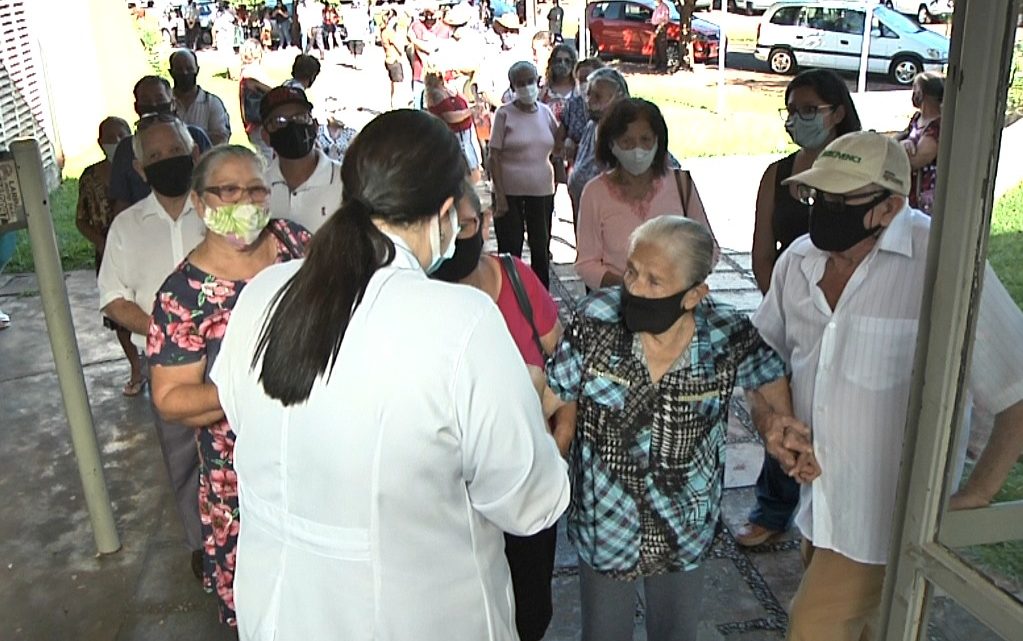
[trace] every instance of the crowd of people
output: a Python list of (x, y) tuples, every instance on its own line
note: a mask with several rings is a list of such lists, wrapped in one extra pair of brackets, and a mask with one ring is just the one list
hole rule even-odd
[[(540, 640), (550, 624), (557, 521), (563, 514), (579, 560), (583, 641), (632, 639), (637, 586), (644, 590), (647, 638), (657, 641), (695, 640), (705, 579), (702, 567), (720, 521), (727, 422), (733, 393), (741, 387), (766, 450), (754, 508), (737, 540), (755, 546), (795, 524), (803, 535), (804, 575), (789, 616), (789, 640), (873, 640), (889, 543), (927, 251), (941, 98), (940, 78), (922, 76), (913, 92), (919, 112), (899, 139), (863, 131), (844, 81), (830, 71), (806, 70), (791, 81), (780, 106), (797, 151), (766, 169), (756, 202), (753, 271), (766, 298), (752, 319), (714, 298), (707, 281), (721, 253), (695, 181), (670, 153), (668, 126), (657, 104), (632, 96), (622, 74), (557, 42), (548, 31), (527, 39), (515, 13), (494, 16), (489, 26), (466, 4), (442, 12), (429, 4), (416, 16), (390, 11), (380, 34), (396, 106), (357, 132), (345, 124), (343, 100), (333, 99), (321, 124), (306, 93), (321, 69), (315, 56), (299, 54), (290, 81), (274, 87), (258, 71), (261, 42), (247, 44), (238, 98), (251, 148), (229, 144), (230, 127), (222, 102), (196, 84), (197, 57), (185, 49), (168, 61), (173, 82), (146, 76), (134, 86), (137, 124), (109, 117), (98, 128), (105, 159), (88, 169), (81, 182), (79, 229), (96, 247), (101, 310), (132, 366), (123, 394), (151, 393), (156, 429), (197, 579), (218, 599), (221, 620), (245, 639), (346, 638)], [(985, 276), (970, 386), (975, 404), (997, 416), (991, 439), (962, 489), (950, 498), (953, 509), (987, 506), (1023, 449), (1023, 316), (989, 268)], [(571, 193), (578, 245), (576, 270), (590, 291), (563, 328), (550, 290), (550, 235), (555, 193), (561, 183)], [(478, 45), (494, 55), (464, 57), (456, 51)], [(498, 255), (483, 252), (491, 227), (497, 236)]]

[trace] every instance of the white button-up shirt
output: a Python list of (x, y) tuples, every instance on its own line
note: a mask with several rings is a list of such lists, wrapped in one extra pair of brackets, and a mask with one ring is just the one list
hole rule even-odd
[[(205, 235), (205, 226), (189, 198), (177, 220), (171, 218), (157, 199), (155, 192), (116, 215), (110, 228), (98, 277), (100, 296), (100, 310), (116, 299), (123, 299), (136, 304), (148, 314), (152, 311), (156, 295), (165, 280)], [(145, 348), (146, 335), (132, 334), (132, 341), (136, 346)]]
[(301, 225), (313, 234), (340, 206), (342, 187), (340, 164), (330, 159), (320, 150), (316, 148), (317, 164), (311, 176), (294, 191), (289, 188), (280, 169), (280, 161), (277, 156), (272, 160), (267, 170), (265, 180), (271, 186), (270, 209), (272, 217), (288, 219)]
[(554, 524), (569, 502), (568, 470), (545, 426), (537, 394), (499, 310), (486, 295), (472, 288), (429, 280), (411, 253), (399, 243), (394, 263), (376, 272), (350, 322), (333, 373), (316, 381), (307, 402), (287, 408), (266, 396), (258, 379), (263, 363), (249, 367), (265, 314), (276, 292), (302, 267), (300, 260), (267, 268), (245, 287), (235, 307), (212, 375), (228, 420), (236, 433), (235, 465), (239, 481), (241, 524), (233, 589), (241, 639), (331, 639), (393, 641), (516, 640), (513, 596), (502, 531), (529, 535)]
[(202, 128), (210, 139), (214, 140), (222, 138), (226, 141), (230, 138), (231, 131), (229, 118), (223, 100), (198, 86), (196, 97), (192, 104), (186, 108), (178, 102), (177, 114), (180, 119), (187, 124)]
[[(830, 549), (861, 563), (886, 564), (900, 467), (931, 218), (908, 207), (898, 214), (872, 251), (854, 271), (833, 312), (817, 284), (824, 274), (828, 253), (815, 248), (807, 235), (793, 243), (776, 264), (768, 293), (753, 320), (766, 341), (789, 363), (795, 415), (813, 429), (814, 449), (823, 473), (814, 483), (803, 485), (795, 522), (801, 533), (818, 547)], [(972, 364), (968, 382), (976, 404), (995, 414), (1023, 399), (1023, 316), (989, 266), (985, 276)]]

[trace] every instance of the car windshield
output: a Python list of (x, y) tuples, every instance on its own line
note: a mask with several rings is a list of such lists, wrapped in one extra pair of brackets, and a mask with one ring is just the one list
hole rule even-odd
[(883, 21), (886, 26), (899, 33), (917, 33), (926, 30), (914, 21), (895, 11), (882, 7), (875, 8), (875, 16)]

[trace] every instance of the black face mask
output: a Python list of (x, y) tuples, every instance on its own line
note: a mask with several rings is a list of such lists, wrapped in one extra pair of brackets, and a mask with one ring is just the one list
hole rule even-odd
[(476, 235), (466, 239), (456, 239), (454, 255), (445, 261), (431, 274), (431, 278), (452, 283), (459, 282), (473, 272), (479, 264), (483, 246), (482, 225), (478, 225)]
[(147, 105), (141, 105), (136, 103), (135, 108), (137, 115), (142, 116), (152, 114), (160, 114), (171, 113), (173, 104), (173, 103), (171, 101)]
[(656, 299), (639, 297), (631, 294), (626, 287), (621, 286), (621, 308), (623, 321), (627, 329), (631, 332), (647, 332), (653, 334), (660, 334), (665, 332), (687, 312), (681, 308), (682, 300), (691, 288), (687, 288), (676, 294)]
[(171, 75), (174, 82), (175, 89), (182, 91), (190, 91), (196, 84), (197, 73), (171, 71)]
[(312, 151), (317, 133), (317, 128), (315, 124), (304, 125), (297, 123), (289, 123), (282, 128), (269, 134), (271, 147), (283, 158), (295, 160), (303, 158)]
[(155, 193), (169, 197), (178, 197), (188, 193), (191, 184), (193, 168), (193, 159), (190, 154), (168, 158), (152, 163), (144, 168), (145, 178)]
[(823, 198), (817, 198), (810, 208), (809, 233), (812, 242), (819, 250), (833, 252), (844, 252), (883, 228), (879, 225), (868, 229), (864, 227), (864, 218), (867, 213), (890, 196), (890, 192), (885, 191), (867, 203), (855, 205), (831, 203)]

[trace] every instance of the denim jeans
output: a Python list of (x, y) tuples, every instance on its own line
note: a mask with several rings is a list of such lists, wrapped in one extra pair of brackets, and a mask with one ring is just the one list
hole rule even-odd
[(785, 473), (776, 459), (765, 453), (763, 466), (756, 482), (756, 494), (757, 502), (749, 515), (748, 521), (770, 530), (779, 531), (787, 530), (799, 500), (800, 492), (799, 484)]

